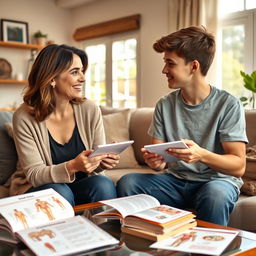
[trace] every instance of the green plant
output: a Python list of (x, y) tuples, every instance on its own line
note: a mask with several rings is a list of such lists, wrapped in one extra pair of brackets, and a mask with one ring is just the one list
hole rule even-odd
[(243, 103), (244, 106), (249, 105), (251, 105), (252, 108), (255, 108), (256, 98), (255, 94), (256, 92), (256, 71), (253, 71), (250, 75), (245, 73), (246, 72), (240, 71), (240, 73), (243, 78), (244, 83), (244, 87), (250, 91), (251, 91), (251, 95), (250, 97), (242, 96), (240, 99)]
[(46, 39), (47, 35), (48, 34), (44, 34), (39, 30), (35, 33), (34, 34), (35, 39), (36, 38), (45, 37)]

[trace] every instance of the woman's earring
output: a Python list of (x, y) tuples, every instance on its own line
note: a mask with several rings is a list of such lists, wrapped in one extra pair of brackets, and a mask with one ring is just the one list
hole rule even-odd
[(56, 84), (54, 80), (53, 82), (52, 80), (51, 86), (54, 90)]

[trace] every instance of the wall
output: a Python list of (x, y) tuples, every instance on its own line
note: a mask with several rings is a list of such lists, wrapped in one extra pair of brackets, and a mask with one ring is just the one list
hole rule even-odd
[(114, 19), (135, 14), (141, 14), (141, 27), (139, 31), (139, 41), (140, 46), (139, 51), (140, 68), (139, 87), (139, 106), (146, 107), (154, 106), (158, 99), (169, 91), (166, 78), (161, 73), (163, 65), (163, 56), (155, 52), (152, 48), (153, 43), (162, 36), (168, 34), (168, 0), (100, 0), (86, 4), (87, 5), (74, 8), (71, 10), (72, 30), (74, 32), (76, 28)]
[[(56, 7), (54, 0), (0, 0), (0, 19), (8, 19), (28, 22), (29, 35), (30, 39), (30, 43), (33, 43), (32, 38), (33, 33), (40, 29), (44, 33), (48, 34), (48, 40), (53, 40), (57, 43), (71, 43), (70, 11)], [(5, 58), (11, 63), (14, 77), (17, 73), (22, 73), (26, 79), (27, 65), (30, 55), (30, 51), (28, 50), (4, 48), (0, 47), (0, 58)], [(7, 107), (20, 104), (22, 101), (22, 92), (23, 86), (10, 84), (11, 85), (0, 84), (0, 107)]]

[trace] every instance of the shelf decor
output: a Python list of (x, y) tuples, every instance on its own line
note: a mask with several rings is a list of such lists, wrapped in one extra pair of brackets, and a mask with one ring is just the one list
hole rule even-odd
[(26, 22), (11, 20), (5, 19), (1, 19), (1, 40), (9, 42), (9, 41), (13, 42), (17, 42), (21, 43), (28, 44), (28, 23)]
[(7, 79), (11, 78), (12, 71), (12, 67), (10, 63), (5, 59), (4, 58), (0, 58), (0, 79)]

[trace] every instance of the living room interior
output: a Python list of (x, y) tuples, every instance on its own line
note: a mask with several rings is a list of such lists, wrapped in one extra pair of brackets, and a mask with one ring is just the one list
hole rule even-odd
[[(162, 73), (163, 61), (161, 55), (154, 52), (152, 45), (156, 40), (173, 31), (173, 27), (171, 23), (174, 5), (178, 0), (86, 0), (0, 0), (0, 19), (20, 21), (28, 23), (28, 43), (36, 44), (32, 35), (39, 30), (48, 35), (46, 40), (59, 44), (69, 44), (84, 49), (86, 44), (84, 40), (75, 41), (74, 36), (77, 29), (135, 15), (140, 15), (139, 25), (137, 29), (121, 33), (124, 37), (131, 36), (136, 38), (137, 44), (136, 109), (128, 112), (124, 112), (125, 117), (118, 115), (119, 110), (109, 108), (113, 106), (109, 100), (105, 101), (106, 107), (102, 106), (102, 110), (106, 124), (114, 126), (112, 118), (117, 117), (115, 125), (124, 124), (124, 134), (119, 139), (127, 140), (131, 139), (135, 140), (132, 151), (117, 169), (108, 174), (116, 181), (122, 175), (131, 171), (149, 172), (150, 170), (146, 168), (140, 153), (140, 149), (143, 145), (150, 144), (146, 131), (152, 117), (154, 106), (158, 99), (169, 92), (165, 77)], [(256, 221), (254, 217), (256, 213), (256, 166), (255, 157), (247, 160), (247, 170), (244, 180), (248, 179), (247, 188), (249, 192), (241, 194), (239, 201), (231, 219), (231, 226), (242, 229), (256, 231)], [(31, 50), (4, 47), (0, 47), (0, 58), (6, 59), (11, 65), (12, 71), (10, 79), (21, 80), (26, 80), (28, 71), (28, 62), (31, 57)], [(22, 101), (23, 84), (7, 83), (1, 82), (0, 87), (0, 109), (16, 108)], [(255, 109), (246, 112), (247, 132), (250, 142), (247, 147), (256, 145), (256, 134), (255, 130), (256, 114)], [(16, 166), (15, 149), (9, 130), (9, 134), (0, 134), (0, 140), (4, 141), (6, 145), (10, 146), (9, 152), (2, 153), (5, 155), (9, 154), (8, 160), (11, 167), (9, 176)], [(210, 11), (206, 15), (209, 19), (204, 20), (204, 25), (218, 35), (217, 20), (213, 23), (211, 19), (217, 10), (211, 6), (215, 0), (203, 1), (210, 6), (205, 8)], [(208, 76), (209, 83), (214, 85), (221, 83), (218, 76), (217, 55)], [(250, 35), (249, 46), (245, 45), (246, 57), (250, 54), (255, 60), (256, 54), (253, 48), (256, 36)], [(6, 130), (5, 124), (11, 122), (11, 116), (7, 115), (0, 119), (1, 133)], [(255, 62), (248, 61), (242, 68), (248, 73), (252, 72), (255, 68)], [(256, 15), (253, 9), (245, 12), (249, 16), (245, 19), (248, 24)], [(0, 191), (9, 177), (6, 173), (1, 181)], [(108, 140), (113, 141), (112, 134), (108, 134)], [(108, 119), (107, 114), (117, 115)], [(249, 30), (245, 30), (246, 36), (250, 34)], [(127, 105), (118, 105), (122, 108), (127, 108)], [(93, 38), (93, 42), (97, 43), (97, 39)], [(241, 80), (241, 88), (244, 88)]]

